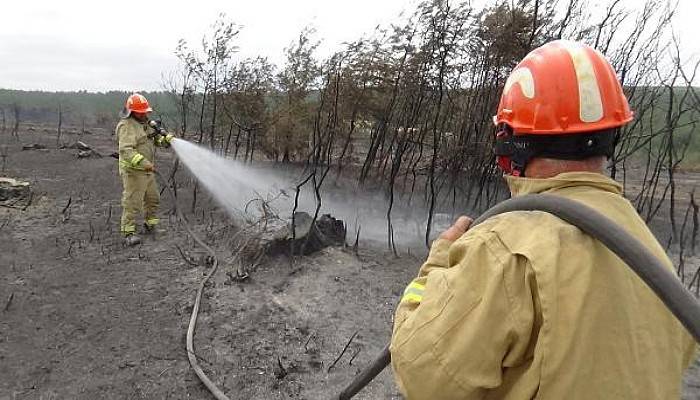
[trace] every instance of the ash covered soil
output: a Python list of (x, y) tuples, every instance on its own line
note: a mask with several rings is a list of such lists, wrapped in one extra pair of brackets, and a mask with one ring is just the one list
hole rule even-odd
[[(0, 146), (7, 146), (4, 175), (32, 183), (33, 197), (0, 208), (0, 399), (212, 399), (190, 368), (185, 348), (185, 335), (197, 286), (208, 270), (201, 253), (172, 215), (172, 200), (166, 191), (162, 196), (162, 231), (133, 248), (124, 247), (118, 233), (121, 187), (115, 160), (108, 156), (117, 147), (108, 132), (78, 136), (75, 132), (64, 134), (63, 142), (84, 141), (104, 157), (77, 158), (78, 149), (57, 149), (55, 134), (37, 127), (20, 132), (19, 142), (5, 134), (0, 137)], [(327, 248), (313, 255), (290, 260), (284, 257), (268, 258), (242, 282), (230, 279), (235, 268), (223, 256), (221, 267), (204, 292), (195, 341), (195, 351), (202, 367), (218, 386), (233, 399), (330, 399), (364, 366), (374, 358), (388, 341), (392, 315), (398, 297), (421, 263), (423, 254), (394, 256), (380, 243), (361, 243), (358, 254), (343, 248)], [(218, 236), (231, 226), (206, 196), (200, 193), (196, 212), (191, 214), (191, 187), (182, 187), (180, 203), (193, 227), (223, 252)], [(389, 371), (385, 371), (356, 398), (361, 399), (401, 399)], [(700, 399), (700, 373), (696, 367), (687, 376), (683, 399)], [(168, 173), (174, 160), (171, 154), (160, 152), (159, 169)], [(22, 144), (42, 143), (48, 149), (22, 151)], [(348, 349), (336, 362), (346, 344)], [(178, 246), (189, 259), (181, 257)]]
[[(118, 233), (121, 187), (114, 158), (109, 157), (116, 147), (108, 133), (87, 135), (64, 134), (63, 142), (84, 141), (104, 157), (78, 158), (76, 149), (57, 149), (55, 137), (38, 129), (20, 132), (19, 142), (3, 134), (0, 145), (8, 145), (4, 175), (31, 182), (33, 194), (30, 205), (23, 210), (29, 199), (5, 203), (0, 213), (0, 399), (212, 399), (189, 367), (185, 347), (185, 335), (196, 290), (208, 269), (207, 265), (193, 265), (181, 257), (176, 246), (199, 262), (203, 256), (169, 212), (173, 206), (168, 192), (162, 193), (162, 232), (133, 248), (124, 247)], [(267, 259), (243, 282), (232, 282), (227, 274), (234, 269), (225, 260), (205, 291), (195, 338), (195, 350), (204, 370), (230, 397), (247, 399), (330, 398), (379, 352), (389, 337), (391, 317), (397, 298), (422, 261), (410, 256), (397, 257), (362, 243), (357, 256), (350, 250), (330, 247), (312, 256), (300, 257), (293, 262), (284, 257)], [(200, 192), (196, 215), (187, 212), (192, 201), (181, 188), (181, 204), (196, 230), (209, 239), (230, 222), (218, 217), (209, 199)], [(383, 373), (359, 398), (372, 399), (399, 398), (388, 371)], [(173, 156), (160, 151), (159, 168), (169, 172)], [(48, 149), (21, 151), (22, 144), (42, 143)], [(357, 333), (342, 358), (327, 371), (356, 331)]]

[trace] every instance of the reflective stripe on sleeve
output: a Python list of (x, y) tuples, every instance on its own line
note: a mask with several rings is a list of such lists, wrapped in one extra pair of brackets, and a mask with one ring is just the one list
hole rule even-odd
[(423, 293), (425, 289), (424, 285), (416, 282), (412, 282), (405, 288), (401, 302), (406, 302), (419, 303), (422, 301)]
[(142, 171), (143, 169), (140, 165), (134, 166), (129, 162), (121, 160), (120, 159), (119, 164), (120, 166), (126, 169), (133, 170), (137, 170)]
[(130, 162), (131, 166), (134, 167), (138, 167), (140, 163), (144, 158), (144, 156), (138, 153), (136, 153), (132, 158)]

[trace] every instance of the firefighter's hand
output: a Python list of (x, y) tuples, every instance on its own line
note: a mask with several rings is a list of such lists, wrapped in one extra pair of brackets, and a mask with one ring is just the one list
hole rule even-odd
[(171, 146), (171, 142), (173, 141), (174, 137), (174, 135), (167, 133), (167, 134), (164, 132), (156, 137), (156, 145), (161, 147), (168, 148)]
[(440, 235), (439, 238), (450, 241), (454, 241), (461, 237), (469, 228), (473, 221), (470, 217), (464, 216), (460, 216), (454, 223), (454, 224)]
[(144, 171), (149, 172), (155, 172), (155, 167), (152, 163), (148, 163), (143, 167)]

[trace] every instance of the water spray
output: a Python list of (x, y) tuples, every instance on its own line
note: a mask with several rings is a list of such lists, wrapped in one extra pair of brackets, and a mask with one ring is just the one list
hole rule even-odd
[[(293, 211), (311, 211), (316, 209), (317, 203), (316, 194), (311, 185), (303, 186), (298, 194), (298, 210), (294, 210), (294, 198), (297, 194), (296, 187), (303, 172), (301, 167), (287, 164), (272, 163), (264, 165), (255, 165), (224, 157), (207, 148), (182, 139), (174, 139), (171, 144), (179, 159), (197, 180), (202, 184), (221, 207), (234, 219), (241, 218), (244, 213), (245, 206), (251, 199), (260, 198), (266, 201), (278, 214), (291, 216)], [(355, 185), (336, 185), (330, 189), (321, 191), (321, 213), (330, 213), (335, 217), (344, 221), (348, 232), (356, 232), (361, 229), (362, 239), (387, 242), (387, 229), (386, 215), (389, 204), (385, 191), (372, 191), (365, 187), (359, 188)], [(394, 203), (391, 218), (395, 244), (407, 246), (423, 246), (424, 238), (427, 210), (414, 202), (409, 205), (397, 198)], [(446, 218), (434, 218), (433, 231), (438, 231), (448, 226), (452, 219), (450, 215), (445, 214)]]

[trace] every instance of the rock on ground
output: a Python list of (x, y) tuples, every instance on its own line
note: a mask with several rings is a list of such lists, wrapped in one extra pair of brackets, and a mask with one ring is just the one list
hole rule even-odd
[(15, 179), (11, 178), (4, 177), (0, 177), (0, 201), (5, 201), (16, 198), (24, 198), (28, 196), (30, 192), (30, 184), (27, 182), (19, 181)]

